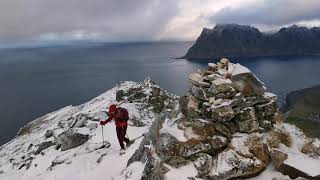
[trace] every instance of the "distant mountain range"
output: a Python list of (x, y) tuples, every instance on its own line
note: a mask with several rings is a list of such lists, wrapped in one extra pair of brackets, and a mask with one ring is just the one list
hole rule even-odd
[(228, 24), (218, 24), (212, 29), (204, 28), (202, 32), (194, 44), (182, 58), (187, 59), (208, 59), (226, 57), (251, 57), (268, 56), (291, 55), (316, 55), (320, 54), (320, 27), (306, 28), (308, 27), (301, 27), (294, 25), (289, 27), (281, 28), (278, 32), (272, 33), (265, 33), (254, 27), (248, 25)]

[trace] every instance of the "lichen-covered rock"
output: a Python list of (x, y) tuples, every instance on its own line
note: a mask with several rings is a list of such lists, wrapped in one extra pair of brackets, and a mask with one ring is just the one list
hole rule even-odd
[(217, 105), (212, 105), (209, 109), (211, 113), (211, 117), (215, 120), (225, 122), (223, 121), (228, 121), (235, 117), (235, 113), (230, 103), (226, 102), (216, 106)]
[(274, 115), (277, 111), (277, 106), (275, 101), (270, 101), (272, 102), (269, 102), (265, 104), (256, 105), (256, 113), (258, 118), (261, 119)]
[(212, 81), (212, 84), (209, 90), (209, 91), (213, 93), (216, 98), (231, 98), (236, 94), (236, 90), (233, 87), (232, 81), (229, 79), (220, 78), (216, 78), (216, 79)]
[(256, 120), (255, 110), (254, 107), (247, 107), (241, 110), (238, 110), (238, 112), (236, 112), (235, 119), (238, 121), (244, 121), (253, 119)]
[(61, 151), (63, 151), (77, 147), (88, 141), (89, 137), (89, 135), (87, 134), (82, 134), (72, 129), (68, 129), (70, 130), (64, 132), (58, 136), (58, 144), (62, 145), (61, 146)]
[(253, 132), (259, 130), (259, 123), (254, 119), (248, 119), (250, 120), (240, 121), (236, 121), (237, 126), (239, 130), (239, 132), (248, 133)]
[(215, 161), (216, 161), (216, 166), (214, 167), (212, 177), (218, 179), (227, 179), (252, 177), (257, 175), (262, 171), (264, 170), (266, 166), (261, 162), (250, 158), (248, 157), (242, 156), (235, 151), (233, 150), (227, 150), (223, 152), (218, 154), (218, 156)]
[(204, 101), (208, 101), (208, 98), (211, 96), (209, 90), (208, 92), (208, 88), (202, 87), (192, 84), (190, 84), (189, 87), (189, 91), (191, 95), (200, 100)]

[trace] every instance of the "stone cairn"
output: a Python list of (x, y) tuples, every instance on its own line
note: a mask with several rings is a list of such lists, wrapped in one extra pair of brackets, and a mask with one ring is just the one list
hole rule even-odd
[(230, 135), (230, 133), (239, 132), (247, 133), (259, 131), (266, 131), (272, 129), (275, 115), (277, 111), (276, 98), (274, 94), (266, 92), (266, 89), (263, 83), (247, 68), (239, 64), (230, 63), (228, 59), (224, 58), (216, 64), (212, 63), (208, 63), (208, 69), (204, 71), (197, 70), (199, 71), (189, 75), (189, 93), (187, 107), (187, 116), (192, 119), (196, 118), (201, 119), (211, 119), (215, 121), (221, 122), (227, 126), (230, 131), (222, 132), (224, 134)]
[[(247, 68), (239, 64), (230, 63), (226, 58), (220, 60), (217, 64), (209, 63), (207, 70), (195, 72), (189, 75), (189, 87), (188, 94), (179, 98), (178, 102), (176, 101), (166, 107), (154, 121), (148, 132), (144, 137), (138, 149), (133, 155), (128, 162), (128, 166), (136, 161), (140, 161), (146, 164), (144, 169), (142, 179), (165, 179), (164, 176), (169, 170), (166, 165), (177, 168), (192, 162), (198, 173), (197, 177), (208, 179), (220, 179), (243, 178), (257, 175), (266, 168), (270, 160), (269, 158), (267, 145), (263, 143), (255, 136), (253, 132), (265, 132), (273, 129), (274, 120), (277, 113), (276, 98), (274, 94), (266, 92), (264, 84)], [(246, 145), (233, 145), (232, 141), (240, 141)], [(239, 148), (249, 149), (243, 153)], [(241, 135), (248, 138), (242, 139)]]

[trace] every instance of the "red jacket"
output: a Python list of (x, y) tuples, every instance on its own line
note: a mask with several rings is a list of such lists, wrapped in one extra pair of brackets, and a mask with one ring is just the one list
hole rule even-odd
[(105, 124), (110, 122), (111, 121), (113, 120), (111, 119), (115, 119), (115, 123), (116, 127), (121, 127), (126, 126), (128, 125), (127, 120), (121, 120), (124, 118), (128, 118), (128, 111), (125, 109), (120, 107), (118, 108), (117, 108), (114, 114), (110, 114), (108, 118), (105, 122)]

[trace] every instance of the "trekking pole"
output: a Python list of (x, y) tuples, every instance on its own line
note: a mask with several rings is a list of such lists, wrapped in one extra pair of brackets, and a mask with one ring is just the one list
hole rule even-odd
[(102, 127), (102, 138), (103, 142), (102, 142), (104, 147), (105, 144), (103, 143), (105, 142), (104, 139), (104, 129), (103, 131), (104, 127), (103, 125)]

